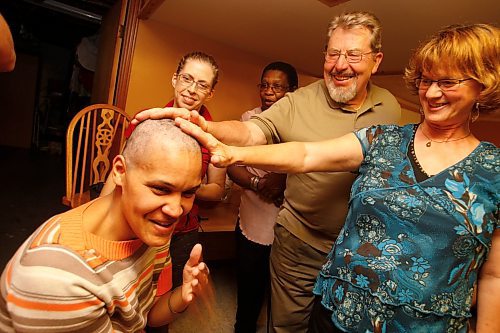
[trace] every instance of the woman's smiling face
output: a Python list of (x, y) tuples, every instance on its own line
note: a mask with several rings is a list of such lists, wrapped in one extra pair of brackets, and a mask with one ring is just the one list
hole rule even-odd
[[(426, 121), (430, 122), (443, 126), (452, 126), (462, 124), (469, 121), (472, 110), (482, 89), (481, 84), (474, 80), (470, 79), (459, 83), (452, 88), (444, 89), (439, 87), (437, 82), (433, 82), (428, 88), (424, 89), (419, 88), (418, 92), (420, 101)], [(424, 71), (421, 78), (435, 81), (446, 79), (467, 79), (466, 76), (457, 71), (441, 68), (436, 68), (429, 71)]]

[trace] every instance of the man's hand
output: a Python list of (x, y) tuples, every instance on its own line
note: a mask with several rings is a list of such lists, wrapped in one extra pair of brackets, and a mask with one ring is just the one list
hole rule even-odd
[(283, 195), (286, 185), (286, 174), (272, 173), (268, 173), (263, 177), (259, 183), (259, 189), (258, 194), (261, 199), (266, 202), (275, 204), (277, 207), (281, 206), (283, 199)]
[(210, 152), (211, 156), (211, 163), (215, 166), (220, 168), (222, 167), (226, 167), (235, 163), (236, 162), (233, 157), (233, 150), (238, 148), (236, 147), (228, 146), (222, 143), (213, 136), (205, 131), (193, 122), (191, 122), (182, 118), (175, 118), (176, 125), (180, 127), (182, 131), (194, 137), (203, 146)]
[(182, 294), (182, 298), (186, 303), (190, 303), (195, 297), (201, 293), (208, 283), (209, 270), (206, 264), (201, 261), (202, 255), (202, 248), (201, 244), (196, 244), (193, 248), (191, 252), (190, 257), (184, 267), (183, 274)]
[(190, 111), (186, 109), (182, 108), (167, 107), (165, 108), (153, 108), (146, 110), (140, 112), (136, 114), (131, 122), (134, 126), (141, 122), (147, 119), (169, 119), (182, 118), (188, 120), (193, 116), (191, 114), (192, 112), (197, 113), (192, 117), (195, 119), (199, 122), (201, 117), (206, 125), (206, 122), (203, 117), (202, 117), (195, 111)]

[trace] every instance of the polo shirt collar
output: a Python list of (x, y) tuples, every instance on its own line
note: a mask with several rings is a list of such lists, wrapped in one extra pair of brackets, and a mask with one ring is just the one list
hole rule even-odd
[(371, 81), (368, 82), (367, 89), (367, 95), (363, 104), (359, 110), (355, 110), (347, 107), (336, 102), (331, 98), (325, 83), (322, 79), (322, 88), (324, 89), (328, 104), (333, 109), (339, 109), (345, 112), (356, 113), (361, 114), (381, 104), (382, 104), (382, 95), (378, 89), (374, 89)]

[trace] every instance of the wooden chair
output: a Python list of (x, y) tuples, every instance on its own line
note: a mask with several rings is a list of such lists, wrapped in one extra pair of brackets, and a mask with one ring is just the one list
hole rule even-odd
[(92, 200), (99, 193), (93, 193), (95, 187), (104, 184), (110, 171), (113, 158), (120, 153), (125, 142), (125, 131), (130, 121), (129, 116), (122, 110), (116, 106), (105, 104), (95, 104), (87, 107), (78, 112), (69, 124), (66, 135), (66, 193), (62, 200), (63, 204), (73, 208)]

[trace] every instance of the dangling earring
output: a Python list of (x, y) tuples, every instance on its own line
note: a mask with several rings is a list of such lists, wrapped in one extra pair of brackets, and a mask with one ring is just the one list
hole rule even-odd
[(471, 122), (473, 123), (478, 119), (480, 114), (479, 113), (479, 102), (476, 102), (472, 111), (471, 112)]
[(422, 107), (420, 107), (419, 110), (419, 112), (421, 116), (421, 121), (419, 122), (423, 122), (423, 121), (425, 117), (424, 112)]

